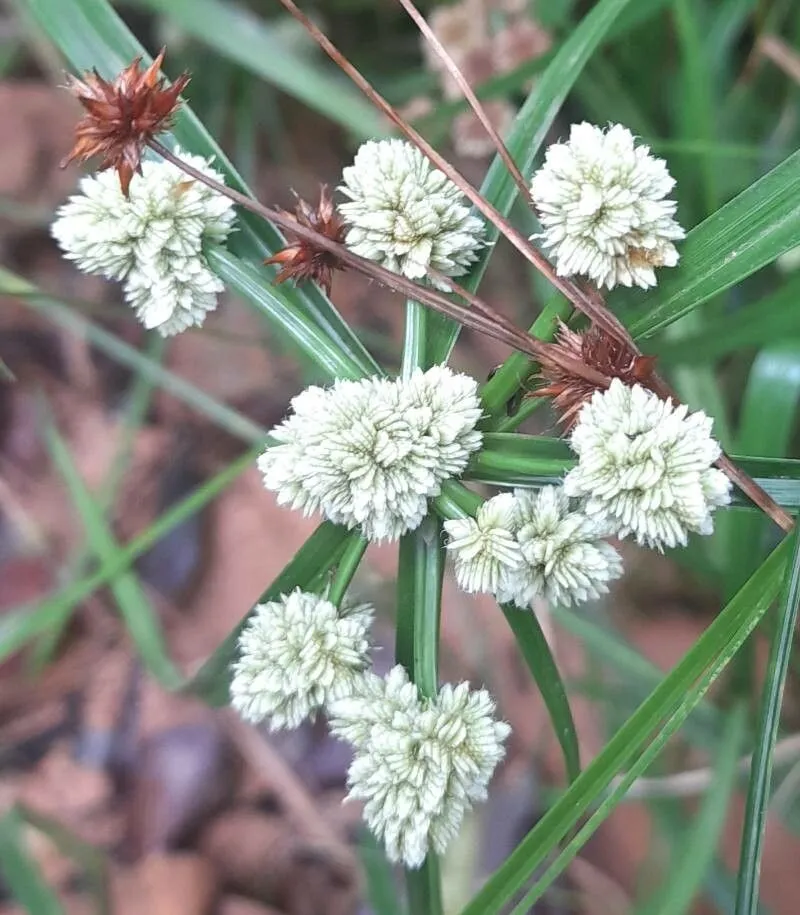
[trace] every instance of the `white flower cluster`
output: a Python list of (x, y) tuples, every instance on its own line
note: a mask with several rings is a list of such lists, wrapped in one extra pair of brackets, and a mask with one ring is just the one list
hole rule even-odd
[[(147, 161), (142, 164), (142, 174), (132, 177), (128, 198), (122, 192), (117, 174), (111, 169), (82, 179), (79, 192), (60, 208), (51, 232), (65, 253), (83, 271), (123, 282), (125, 297), (147, 329), (157, 329), (165, 337), (202, 323), (207, 313), (215, 308), (224, 285), (208, 267), (202, 245), (226, 240), (235, 219), (232, 201), (189, 177), (177, 167), (164, 161)], [(205, 159), (176, 151), (186, 162), (220, 182), (224, 179)]]
[(684, 232), (674, 218), (676, 203), (666, 198), (675, 184), (663, 160), (651, 156), (648, 146), (636, 146), (632, 132), (618, 124), (605, 131), (586, 122), (572, 126), (568, 143), (552, 144), (546, 151), (544, 164), (532, 179), (531, 196), (543, 229), (543, 246), (553, 254), (559, 276), (586, 275), (600, 287), (612, 288), (617, 285), (648, 287), (656, 285), (655, 267), (677, 265), (678, 255), (673, 242), (684, 237)]
[(486, 690), (470, 691), (468, 684), (445, 685), (433, 699), (423, 699), (401, 666), (394, 667), (385, 680), (369, 674), (361, 680), (358, 691), (330, 706), (332, 732), (354, 745), (355, 755), (348, 774), (349, 798), (364, 800), (364, 818), (374, 834), (383, 840), (389, 859), (413, 868), (421, 866), (429, 849), (442, 854), (455, 835), (471, 803), (485, 799), (489, 780), (504, 754), (503, 743), (509, 732), (508, 725), (493, 718), (494, 704)]
[(394, 540), (418, 526), (426, 515), (428, 499), (439, 494), (442, 482), (463, 472), (471, 455), (481, 444), (481, 435), (474, 427), (482, 414), (475, 380), (441, 365), (425, 371), (417, 370), (408, 380), (375, 377), (358, 381), (338, 380), (331, 388), (310, 387), (292, 400), (292, 413), (271, 435), (280, 443), (267, 449), (258, 461), (267, 488), (278, 493), (278, 502), (307, 513), (322, 512), (328, 519), (351, 528), (360, 527), (369, 541)]
[(607, 391), (595, 393), (582, 408), (571, 436), (571, 445), (579, 457), (579, 464), (565, 477), (564, 488), (567, 495), (582, 498), (587, 515), (607, 525), (619, 537), (633, 536), (638, 543), (659, 549), (686, 544), (688, 531), (707, 535), (713, 532), (712, 511), (730, 502), (730, 482), (726, 475), (712, 466), (722, 452), (711, 434), (712, 420), (701, 411), (689, 415), (685, 404), (677, 407), (638, 385), (628, 387), (615, 378)]
[(473, 802), (484, 799), (490, 777), (503, 755), (503, 742), (509, 731), (507, 724), (493, 720), (494, 704), (486, 690), (470, 692), (468, 684), (445, 685), (434, 699), (424, 700), (399, 665), (384, 680), (367, 670), (372, 607), (365, 605), (339, 610), (325, 598), (299, 590), (257, 607), (239, 639), (239, 657), (232, 667), (231, 704), (247, 721), (267, 723), (271, 730), (296, 727), (322, 710), (330, 717), (332, 733), (354, 745), (354, 756), (348, 775), (349, 797), (366, 800), (364, 818), (375, 834), (385, 842), (389, 857), (412, 868), (421, 865), (430, 847), (441, 853), (457, 832), (464, 815)]
[(434, 168), (418, 148), (402, 139), (365, 142), (358, 151), (353, 165), (343, 170), (343, 184), (338, 189), (350, 199), (338, 208), (349, 228), (345, 243), (355, 254), (378, 262), (387, 268), (415, 280), (424, 278), (429, 267), (451, 277), (462, 275), (477, 258), (484, 232), (483, 222), (471, 213), (461, 192), (445, 174)]
[(540, 597), (557, 604), (567, 605), (594, 599), (607, 592), (609, 583), (622, 575), (622, 561), (616, 550), (602, 539), (609, 531), (602, 521), (588, 516), (579, 508), (572, 508), (563, 487), (548, 486), (536, 493), (521, 489), (495, 496), (480, 507), (476, 517), (446, 521), (444, 526), (449, 537), (448, 548), (454, 555), (456, 580), (465, 591), (493, 594), (500, 602), (512, 602), (520, 607), (528, 607), (534, 598)]
[(231, 704), (245, 719), (257, 723), (267, 720), (271, 730), (297, 727), (307, 718), (314, 715), (330, 701), (350, 693), (368, 666), (369, 634), (373, 612), (369, 605), (359, 605), (339, 611), (333, 604), (317, 595), (296, 590), (273, 601), (256, 607), (239, 640), (239, 657), (232, 668)]

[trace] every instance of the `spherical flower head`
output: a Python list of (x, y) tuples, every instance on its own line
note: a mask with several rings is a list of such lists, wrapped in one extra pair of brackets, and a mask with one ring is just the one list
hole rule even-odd
[[(503, 743), (510, 730), (506, 724), (493, 719), (494, 704), (486, 691), (470, 692), (468, 683), (444, 687), (434, 699), (422, 699), (402, 667), (397, 666), (382, 683), (373, 676), (361, 681), (365, 693), (353, 693), (349, 699), (331, 706), (331, 722), (334, 733), (354, 739), (355, 755), (348, 774), (349, 797), (364, 800), (364, 817), (371, 830), (384, 842), (389, 859), (413, 868), (421, 866), (430, 848), (442, 854), (457, 832), (464, 815), (474, 801), (485, 799), (487, 786), (495, 767), (504, 755)], [(361, 717), (369, 722), (365, 725), (353, 725)]]
[[(80, 194), (74, 196), (61, 208), (51, 231), (63, 250), (83, 271), (123, 281), (125, 297), (146, 327), (167, 336), (202, 323), (208, 311), (215, 309), (223, 283), (210, 271), (202, 248), (205, 243), (221, 243), (227, 238), (235, 218), (231, 200), (189, 177), (177, 166), (163, 161), (146, 161), (132, 178), (126, 197), (115, 174), (107, 172), (81, 179)], [(221, 182), (224, 177), (203, 158), (176, 151), (186, 162)]]
[(570, 440), (580, 462), (565, 478), (564, 487), (567, 494), (585, 499), (585, 512), (620, 537), (633, 536), (638, 543), (660, 549), (686, 544), (689, 531), (707, 535), (713, 532), (712, 511), (730, 501), (730, 483), (723, 473), (711, 466), (721, 455), (720, 445), (711, 437), (712, 420), (702, 412), (689, 415), (686, 405), (676, 406), (638, 385), (628, 387), (615, 378), (606, 392), (598, 392), (582, 407)]
[(461, 276), (477, 258), (484, 232), (483, 222), (471, 213), (459, 189), (414, 146), (402, 139), (368, 141), (358, 149), (353, 165), (343, 170), (343, 183), (339, 189), (349, 200), (340, 206), (340, 213), (349, 227), (345, 243), (356, 254), (378, 262), (387, 268), (415, 280), (424, 278), (429, 267), (449, 276)]
[(526, 608), (535, 597), (542, 597), (553, 604), (568, 605), (595, 599), (607, 592), (609, 582), (620, 577), (623, 570), (621, 557), (613, 547), (601, 539), (606, 532), (597, 519), (588, 517), (582, 510), (572, 508), (563, 487), (547, 486), (537, 492), (519, 489), (514, 492), (516, 507), (516, 537), (523, 559), (520, 568), (499, 596), (501, 601), (510, 600)]
[(656, 285), (654, 268), (678, 264), (678, 253), (673, 243), (685, 234), (674, 218), (677, 203), (667, 199), (675, 183), (667, 170), (665, 162), (652, 156), (648, 146), (636, 146), (632, 132), (618, 124), (605, 131), (587, 123), (572, 125), (569, 142), (551, 145), (546, 152), (544, 164), (533, 177), (531, 194), (542, 228), (543, 247), (553, 254), (559, 276), (585, 275), (601, 287), (612, 288), (617, 285), (648, 287)]
[(354, 528), (359, 527), (370, 541), (394, 540), (421, 523), (427, 511), (427, 500), (439, 494), (443, 481), (464, 471), (471, 453), (480, 446), (481, 436), (474, 428), (481, 414), (475, 381), (439, 365), (425, 372), (417, 371), (408, 381), (373, 378), (356, 381), (340, 380), (328, 389), (311, 387), (293, 399), (291, 416), (271, 433), (278, 444), (268, 448), (258, 461), (267, 488), (278, 493), (278, 502), (309, 513), (321, 511), (329, 520)]
[(133, 218), (116, 173), (105, 171), (98, 174), (83, 177), (79, 184), (79, 191), (60, 207), (51, 228), (51, 233), (68, 259), (73, 260), (81, 271), (119, 281), (126, 277), (135, 263), (134, 241), (138, 231), (137, 221)]
[(333, 604), (317, 595), (296, 590), (274, 601), (257, 606), (239, 640), (239, 657), (232, 667), (231, 704), (246, 719), (255, 723), (267, 721), (271, 730), (297, 727), (329, 702), (345, 696), (354, 690), (368, 665), (368, 634), (372, 619), (372, 609), (367, 604), (339, 610)]
[(517, 508), (516, 500), (509, 492), (494, 497), (484, 502), (478, 510), (474, 519), (470, 517), (445, 521), (444, 527), (449, 539), (447, 547), (454, 556), (456, 580), (459, 586), (468, 593), (495, 593), (509, 586), (510, 579), (516, 579), (523, 562), (522, 552), (515, 536)]

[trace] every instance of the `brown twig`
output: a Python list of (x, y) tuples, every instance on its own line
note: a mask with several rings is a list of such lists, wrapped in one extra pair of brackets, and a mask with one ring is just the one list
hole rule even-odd
[[(408, 279), (373, 262), (352, 253), (347, 247), (300, 223), (285, 211), (267, 206), (211, 178), (177, 156), (155, 139), (150, 144), (151, 148), (187, 174), (200, 181), (262, 218), (334, 255), (346, 266), (469, 327), (494, 338), (513, 348), (539, 359), (549, 354), (551, 346), (530, 336), (488, 305), (455, 285), (449, 277), (436, 276), (478, 306), (473, 310), (454, 302), (442, 293)], [(576, 371), (589, 371), (579, 363), (572, 367)], [(606, 386), (611, 379), (605, 379)]]
[(529, 186), (495, 127), (487, 115), (483, 106), (452, 57), (437, 37), (415, 5), (412, 0), (398, 0), (417, 26), (420, 32), (438, 56), (460, 89), (471, 108), (492, 141), (498, 154), (525, 199), (529, 193)]

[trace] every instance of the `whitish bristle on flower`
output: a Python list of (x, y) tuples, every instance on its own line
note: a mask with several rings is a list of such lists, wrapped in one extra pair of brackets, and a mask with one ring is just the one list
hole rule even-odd
[(397, 665), (383, 681), (372, 673), (359, 680), (359, 687), (349, 697), (328, 706), (332, 733), (352, 743), (355, 755), (348, 774), (349, 798), (364, 800), (364, 820), (376, 836), (384, 842), (389, 860), (414, 868), (421, 866), (429, 850), (442, 854), (457, 833), (464, 816), (474, 802), (485, 799), (490, 778), (504, 755), (503, 743), (510, 730), (507, 724), (494, 720), (494, 703), (486, 690), (470, 691), (468, 683), (444, 686), (433, 699), (423, 699), (403, 668)]
[(307, 717), (312, 717), (329, 702), (345, 697), (352, 692), (368, 667), (369, 635), (373, 611), (369, 605), (361, 605), (339, 610), (331, 603), (318, 595), (296, 590), (274, 601), (257, 606), (240, 637), (238, 659), (232, 667), (231, 704), (245, 719), (255, 723), (267, 722), (271, 730), (298, 727)]
[(481, 506), (475, 517), (445, 522), (449, 550), (454, 557), (456, 580), (465, 591), (491, 594), (502, 603), (509, 602), (526, 609), (536, 597), (561, 605), (569, 605), (595, 599), (608, 591), (609, 583), (622, 575), (622, 561), (616, 550), (602, 539), (609, 533), (595, 519), (589, 518), (578, 506), (572, 507), (562, 487), (548, 486), (537, 492), (519, 489), (493, 497)]
[(608, 532), (597, 520), (589, 517), (579, 508), (571, 508), (569, 498), (561, 486), (546, 486), (537, 492), (519, 489), (514, 491), (517, 523), (516, 537), (523, 559), (518, 573), (510, 578), (506, 591), (499, 594), (500, 601), (510, 600), (522, 607), (528, 607), (534, 598), (540, 597), (555, 605), (567, 606), (596, 599), (609, 591), (609, 583), (622, 575), (623, 569), (621, 557), (613, 547), (602, 539)]
[[(215, 308), (222, 283), (210, 269), (202, 249), (205, 243), (223, 243), (231, 231), (235, 217), (232, 202), (166, 161), (144, 161), (140, 174), (133, 174), (126, 197), (115, 174), (109, 171), (82, 179), (77, 193), (59, 210), (51, 232), (67, 256), (83, 271), (123, 282), (124, 296), (146, 328), (158, 330), (164, 337), (203, 323), (207, 313)], [(185, 161), (219, 181), (224, 179), (206, 159), (176, 151)]]
[(673, 242), (683, 238), (685, 233), (675, 219), (676, 202), (667, 199), (675, 183), (663, 160), (653, 157), (648, 146), (636, 146), (633, 134), (620, 124), (605, 130), (587, 123), (572, 125), (568, 142), (551, 145), (546, 152), (544, 163), (532, 179), (531, 194), (543, 231), (540, 236), (544, 248), (553, 255), (559, 276), (588, 276), (598, 287), (631, 286), (650, 287), (656, 285), (655, 268), (678, 264), (678, 253)]
[(333, 522), (360, 529), (370, 541), (393, 540), (418, 526), (426, 515), (428, 499), (439, 495), (443, 481), (463, 473), (471, 454), (480, 447), (481, 435), (475, 428), (481, 413), (476, 381), (441, 365), (425, 371), (417, 370), (408, 380), (373, 378), (356, 381), (338, 380), (329, 388), (310, 387), (292, 400), (292, 414), (271, 433), (278, 444), (268, 448), (258, 461), (267, 488), (277, 493), (279, 502), (308, 513), (320, 512)]
[(701, 411), (689, 415), (686, 405), (676, 406), (637, 385), (630, 387), (615, 378), (606, 392), (596, 392), (581, 410), (569, 442), (579, 458), (578, 465), (566, 475), (564, 487), (567, 494), (584, 499), (585, 512), (619, 537), (633, 536), (638, 543), (659, 549), (686, 544), (689, 531), (706, 535), (713, 532), (712, 511), (730, 501), (730, 482), (724, 473), (712, 466), (721, 454), (720, 446), (711, 436), (712, 420)]
[(391, 270), (415, 280), (423, 279), (430, 267), (443, 274), (454, 277), (464, 274), (475, 260), (483, 242), (484, 226), (481, 220), (472, 214), (459, 189), (441, 171), (437, 170), (415, 146), (403, 140), (368, 141), (358, 149), (353, 165), (344, 169), (340, 191), (349, 199), (338, 208), (347, 226), (346, 244), (357, 255), (376, 261)]
[(496, 594), (509, 580), (517, 575), (523, 561), (521, 550), (514, 533), (517, 527), (516, 520), (517, 502), (509, 492), (494, 497), (481, 504), (474, 519), (470, 517), (444, 521), (444, 528), (448, 538), (447, 547), (454, 557), (456, 582), (467, 593), (487, 593)]

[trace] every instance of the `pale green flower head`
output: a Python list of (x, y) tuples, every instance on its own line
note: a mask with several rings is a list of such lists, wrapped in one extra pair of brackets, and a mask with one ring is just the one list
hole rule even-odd
[(629, 286), (651, 287), (656, 285), (655, 268), (677, 265), (679, 255), (673, 243), (686, 235), (675, 219), (676, 203), (667, 198), (675, 183), (662, 160), (651, 156), (649, 147), (635, 144), (634, 134), (619, 124), (605, 130), (587, 123), (571, 126), (569, 141), (549, 146), (542, 166), (533, 177), (530, 194), (543, 230), (540, 236), (544, 248), (552, 254), (559, 276), (583, 275), (600, 287)]
[(313, 716), (329, 702), (347, 695), (354, 690), (369, 664), (369, 633), (373, 611), (369, 605), (361, 605), (341, 610), (320, 596), (297, 589), (275, 601), (257, 606), (240, 637), (238, 658), (232, 667), (231, 704), (246, 720), (256, 723), (266, 722), (272, 730), (297, 728), (305, 719)]
[(486, 690), (470, 691), (468, 683), (444, 686), (432, 700), (422, 698), (402, 667), (396, 665), (384, 680), (369, 674), (349, 697), (329, 706), (332, 732), (353, 743), (355, 754), (348, 774), (349, 798), (364, 800), (364, 819), (371, 830), (384, 843), (389, 860), (414, 868), (421, 866), (429, 850), (442, 854), (454, 837), (473, 802), (485, 799), (490, 778), (504, 754), (503, 743), (509, 732), (508, 724), (494, 720), (494, 704)]
[(345, 243), (355, 253), (415, 280), (424, 279), (429, 266), (452, 278), (464, 274), (476, 259), (483, 242), (484, 226), (481, 220), (472, 214), (460, 190), (412, 144), (403, 140), (392, 139), (365, 142), (357, 152), (353, 165), (343, 170), (343, 182), (339, 189), (349, 200), (338, 208), (349, 228)]
[[(215, 309), (223, 284), (209, 268), (202, 248), (205, 243), (222, 243), (230, 233), (235, 217), (231, 200), (190, 177), (173, 164), (159, 160), (142, 163), (142, 173), (133, 175), (128, 197), (123, 196), (116, 173), (109, 170), (82, 179), (77, 193), (59, 210), (51, 232), (65, 253), (82, 271), (122, 281), (125, 297), (145, 327), (168, 337), (192, 326), (201, 325), (209, 311)], [(219, 182), (224, 178), (205, 159), (176, 150), (177, 156)]]
[(370, 378), (356, 381), (338, 380), (330, 388), (310, 387), (292, 400), (292, 414), (271, 433), (278, 443), (268, 448), (258, 461), (267, 488), (278, 493), (278, 501), (307, 513), (320, 512), (333, 522), (360, 529), (370, 541), (394, 540), (419, 526), (428, 511), (428, 500), (438, 495), (445, 480), (463, 473), (471, 454), (481, 445), (481, 435), (475, 428), (481, 413), (476, 381), (441, 365), (425, 371), (418, 370), (408, 379)]
[(711, 437), (712, 419), (700, 411), (689, 415), (686, 405), (675, 406), (638, 385), (630, 387), (615, 378), (606, 392), (596, 392), (580, 411), (569, 442), (579, 457), (578, 465), (566, 475), (564, 486), (567, 494), (584, 499), (585, 513), (619, 537), (633, 536), (638, 543), (659, 549), (686, 544), (689, 531), (708, 536), (713, 530), (712, 511), (730, 502), (730, 482), (724, 473), (712, 466), (721, 454), (720, 445)]

